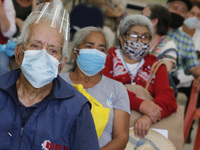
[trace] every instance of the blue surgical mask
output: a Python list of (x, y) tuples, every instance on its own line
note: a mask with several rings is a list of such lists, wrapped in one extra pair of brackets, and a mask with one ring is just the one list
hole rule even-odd
[(57, 77), (58, 73), (58, 69), (59, 61), (55, 58), (49, 54), (48, 55), (47, 51), (44, 49), (40, 50), (27, 50), (25, 51), (21, 50), (24, 52), (24, 56), (23, 61), (21, 67), (23, 73), (26, 78), (31, 84), (32, 86), (36, 88), (40, 88), (50, 83), (53, 79)]
[(200, 24), (200, 20), (197, 19), (197, 17), (190, 17), (184, 20), (184, 24), (190, 29), (194, 29), (198, 27)]
[(78, 58), (77, 59), (77, 63), (80, 69), (84, 74), (88, 76), (92, 76), (98, 73), (105, 67), (106, 55), (105, 53), (98, 51), (100, 50), (94, 49), (81, 49), (79, 52)]

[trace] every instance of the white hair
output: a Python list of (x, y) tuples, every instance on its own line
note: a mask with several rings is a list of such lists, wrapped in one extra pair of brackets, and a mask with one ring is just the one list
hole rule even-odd
[(92, 32), (98, 32), (102, 33), (103, 37), (104, 36), (106, 44), (106, 51), (108, 48), (109, 42), (106, 34), (101, 28), (90, 26), (86, 27), (85, 27), (77, 31), (73, 39), (73, 41), (72, 45), (74, 48), (78, 48), (81, 43), (86, 39), (87, 35), (88, 35)]
[(20, 45), (22, 45), (28, 41), (30, 37), (31, 30), (31, 26), (36, 23), (44, 22), (51, 23), (53, 22), (54, 23), (52, 27), (56, 28), (63, 36), (63, 40), (64, 40), (62, 48), (62, 54), (63, 58), (70, 55), (70, 51), (69, 53), (67, 46), (68, 46), (69, 25), (68, 18), (66, 19), (60, 18), (62, 17), (57, 16), (55, 20), (55, 16), (52, 11), (53, 10), (53, 11), (57, 10), (53, 8), (53, 9), (52, 8), (50, 13), (50, 11), (46, 13), (41, 14), (42, 11), (33, 11), (24, 22), (22, 27), (20, 36), (18, 37), (17, 42)]
[(120, 24), (119, 29), (120, 35), (122, 35), (126, 34), (127, 31), (133, 26), (139, 25), (142, 26), (146, 26), (149, 30), (151, 38), (153, 34), (153, 26), (151, 21), (150, 20), (150, 19), (143, 15), (139, 14), (132, 14), (134, 15), (130, 15), (126, 17), (125, 18)]

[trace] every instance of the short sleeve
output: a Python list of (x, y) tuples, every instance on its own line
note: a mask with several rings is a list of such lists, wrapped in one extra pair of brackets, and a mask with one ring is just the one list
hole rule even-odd
[(116, 87), (116, 101), (115, 99), (113, 107), (116, 109), (122, 110), (130, 114), (130, 105), (128, 93), (125, 87), (122, 83), (118, 82), (117, 86)]
[[(168, 51), (170, 52), (166, 53), (164, 58), (162, 59), (165, 60), (169, 60), (176, 64), (177, 54), (175, 51)], [(176, 43), (175, 45), (174, 41), (170, 40), (170, 42), (169, 40), (163, 48), (161, 52), (162, 53), (167, 50), (169, 49), (173, 49), (177, 50)]]

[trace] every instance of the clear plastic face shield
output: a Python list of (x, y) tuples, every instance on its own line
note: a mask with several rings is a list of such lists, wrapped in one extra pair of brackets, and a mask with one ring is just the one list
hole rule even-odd
[(29, 27), (34, 24), (44, 24), (53, 28), (57, 30), (62, 36), (64, 41), (63, 41), (62, 45), (60, 45), (63, 57), (64, 57), (67, 50), (68, 41), (69, 31), (69, 15), (67, 11), (63, 7), (59, 5), (54, 5), (56, 4), (49, 2), (45, 2), (47, 3), (42, 3), (38, 5), (37, 6), (33, 12), (32, 10), (32, 12), (25, 21), (22, 28), (21, 34), (18, 40), (18, 44), (22, 44), (28, 42), (30, 36), (31, 36), (29, 32), (30, 32)]
[(54, 28), (58, 29), (59, 33), (61, 33), (66, 41), (67, 39), (68, 41), (69, 24), (69, 15), (67, 11), (62, 6), (58, 5), (54, 5), (53, 3), (47, 2), (45, 3), (39, 4), (35, 9), (30, 15), (30, 16), (32, 15), (36, 16), (35, 24), (36, 23), (41, 23), (39, 22), (43, 19), (46, 19), (50, 21), (49, 23), (50, 23), (49, 25)]

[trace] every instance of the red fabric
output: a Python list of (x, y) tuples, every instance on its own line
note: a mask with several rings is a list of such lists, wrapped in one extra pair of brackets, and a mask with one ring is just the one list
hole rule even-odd
[[(3, 36), (1, 32), (0, 33), (0, 44), (6, 44), (8, 39)], [(5, 0), (1, 0), (3, 4), (4, 1)]]
[[(155, 75), (155, 76), (152, 80), (148, 90), (154, 99), (153, 101), (157, 104), (163, 109), (161, 113), (161, 118), (167, 117), (171, 114), (176, 111), (177, 107), (176, 99), (174, 95), (174, 91), (170, 88), (168, 76), (166, 68), (163, 64), (158, 70)], [(131, 83), (131, 79), (129, 74), (125, 67), (119, 58), (117, 57), (116, 48), (113, 47), (108, 50), (108, 52), (105, 67), (102, 71), (101, 73), (102, 73), (106, 76), (116, 80), (123, 83), (124, 84), (129, 84)], [(157, 59), (155, 56), (147, 54), (144, 58), (145, 62), (141, 68), (139, 68), (138, 72), (133, 81), (137, 84), (143, 86), (143, 88), (146, 84), (146, 80), (147, 81), (150, 74), (150, 70), (153, 63), (157, 61)], [(139, 111), (140, 104), (145, 100), (136, 97), (135, 93), (128, 91), (130, 102), (130, 108)], [(120, 71), (124, 73), (120, 74)]]

